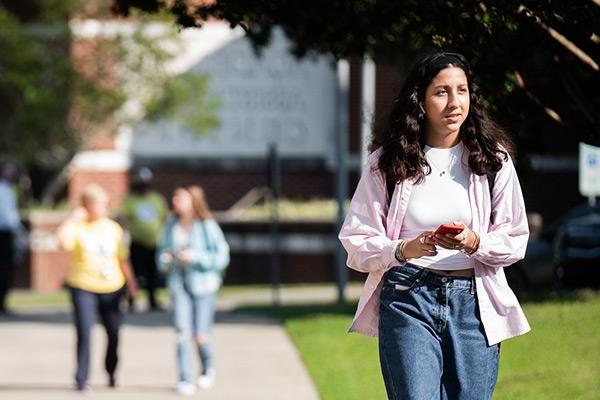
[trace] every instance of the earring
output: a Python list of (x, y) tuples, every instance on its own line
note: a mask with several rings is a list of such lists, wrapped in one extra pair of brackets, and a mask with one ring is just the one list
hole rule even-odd
[(418, 118), (420, 119), (424, 119), (426, 113), (422, 105), (422, 104), (419, 103), (419, 109)]

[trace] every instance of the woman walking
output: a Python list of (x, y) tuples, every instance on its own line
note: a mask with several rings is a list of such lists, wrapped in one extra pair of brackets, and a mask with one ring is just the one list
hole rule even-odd
[(339, 237), (348, 253), (348, 267), (369, 273), (351, 330), (379, 337), (380, 364), (389, 399), (416, 400), (430, 399), (475, 400), (491, 399), (496, 382), (501, 341), (528, 332), (530, 328), (515, 296), (507, 284), (503, 269), (523, 258), (528, 240), (528, 226), (522, 193), (511, 158), (513, 147), (508, 135), (492, 122), (484, 110), (481, 95), (472, 80), (471, 69), (461, 54), (441, 52), (424, 57), (412, 68), (394, 104), (387, 128), (374, 134), (368, 163), (361, 177)]
[(89, 388), (87, 383), (89, 374), (91, 329), (97, 312), (108, 336), (105, 360), (105, 368), (108, 375), (108, 383), (111, 388), (117, 384), (115, 375), (118, 359), (117, 353), (122, 315), (119, 305), (126, 287), (131, 297), (135, 297), (137, 293), (137, 286), (128, 261), (127, 247), (123, 239), (123, 231), (119, 225), (108, 217), (108, 195), (99, 185), (90, 185), (84, 188), (81, 198), (81, 207), (77, 208), (59, 228), (57, 234), (62, 247), (72, 253), (72, 266), (65, 281), (70, 291), (77, 334), (77, 369), (75, 377), (77, 390), (85, 390)]
[(174, 217), (166, 223), (158, 248), (158, 269), (167, 274), (167, 283), (170, 290), (173, 308), (173, 319), (176, 335), (179, 381), (176, 387), (177, 392), (183, 395), (191, 395), (196, 391), (191, 368), (192, 346), (195, 343), (202, 366), (202, 370), (197, 382), (199, 389), (209, 389), (214, 383), (216, 375), (214, 364), (211, 337), (211, 330), (214, 320), (216, 295), (222, 283), (222, 274), (229, 263), (229, 247), (219, 226), (212, 217), (202, 189), (197, 186), (176, 188), (172, 198)]

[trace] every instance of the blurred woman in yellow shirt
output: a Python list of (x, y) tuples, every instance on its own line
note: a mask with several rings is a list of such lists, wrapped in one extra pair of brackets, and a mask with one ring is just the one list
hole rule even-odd
[(137, 286), (128, 261), (128, 253), (122, 228), (114, 221), (108, 218), (108, 195), (99, 185), (90, 185), (84, 188), (81, 198), (81, 207), (77, 208), (59, 228), (57, 234), (62, 247), (72, 253), (72, 265), (67, 277), (66, 282), (71, 294), (77, 335), (77, 369), (75, 377), (77, 390), (86, 390), (89, 371), (90, 347), (90, 335), (97, 312), (108, 336), (105, 364), (109, 386), (115, 387), (115, 373), (118, 359), (117, 355), (118, 339), (122, 316), (119, 306), (125, 287), (131, 296), (137, 295)]

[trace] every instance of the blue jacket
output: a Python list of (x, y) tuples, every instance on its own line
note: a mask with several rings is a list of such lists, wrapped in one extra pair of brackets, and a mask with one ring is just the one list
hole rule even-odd
[(186, 266), (172, 256), (180, 251), (174, 241), (174, 229), (179, 223), (177, 219), (172, 218), (167, 221), (158, 244), (157, 253), (157, 265), (159, 270), (167, 275), (167, 284), (170, 290), (188, 289), (195, 297), (217, 292), (222, 282), (222, 274), (229, 264), (229, 248), (222, 231), (214, 219), (194, 220), (190, 233), (189, 249), (192, 255), (192, 261)]

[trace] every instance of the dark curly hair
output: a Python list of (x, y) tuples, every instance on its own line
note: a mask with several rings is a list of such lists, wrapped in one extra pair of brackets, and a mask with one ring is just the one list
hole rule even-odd
[(481, 175), (497, 172), (514, 151), (514, 146), (507, 133), (492, 121), (485, 110), (479, 89), (473, 81), (470, 67), (465, 57), (458, 53), (439, 52), (422, 57), (411, 69), (398, 95), (395, 99), (389, 115), (388, 123), (381, 129), (375, 129), (369, 148), (370, 153), (382, 147), (382, 152), (378, 161), (378, 168), (389, 182), (399, 182), (413, 177), (419, 184), (432, 170), (425, 157), (423, 149), (425, 145), (425, 117), (422, 106), (426, 89), (438, 73), (443, 69), (450, 67), (462, 68), (467, 78), (470, 98), (470, 110), (460, 129), (460, 138), (470, 153), (468, 161), (470, 169), (476, 174)]

